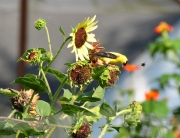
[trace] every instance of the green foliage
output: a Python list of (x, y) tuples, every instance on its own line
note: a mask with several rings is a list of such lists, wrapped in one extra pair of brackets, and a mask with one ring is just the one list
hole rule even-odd
[(68, 104), (62, 104), (62, 111), (66, 114), (72, 116), (76, 114), (81, 113), (84, 115), (89, 116), (96, 116), (94, 113), (85, 108), (74, 105)]
[(107, 118), (111, 117), (116, 116), (116, 113), (115, 112), (106, 101), (104, 101), (101, 106), (100, 109), (100, 113), (106, 117)]
[[(67, 78), (67, 74), (65, 74), (57, 70), (50, 68), (48, 68), (47, 73), (54, 75), (57, 79), (58, 81), (62, 83), (65, 78)], [(68, 85), (70, 85), (70, 81), (67, 80), (65, 84)], [(46, 68), (43, 69), (46, 70), (47, 66)]]
[(143, 108), (143, 112), (147, 115), (151, 114), (151, 113), (155, 115), (159, 118), (162, 118), (167, 117), (168, 113), (169, 113), (169, 109), (167, 105), (166, 101), (160, 101), (148, 100), (150, 101), (146, 101), (142, 103)]
[(51, 108), (49, 104), (49, 103), (46, 102), (41, 100), (38, 100), (36, 107), (36, 110), (39, 115), (43, 117), (47, 117), (48, 116), (51, 114)]
[(45, 93), (47, 92), (47, 88), (45, 82), (37, 77), (36, 75), (32, 74), (27, 74), (23, 77), (20, 77), (14, 80), (13, 83), (15, 83), (22, 84), (28, 91), (28, 89), (32, 89), (38, 92)]
[[(120, 131), (121, 126), (115, 126), (111, 123), (118, 117), (122, 115), (126, 115), (126, 122), (135, 117), (137, 122), (140, 116), (135, 116), (134, 112), (138, 110), (138, 108), (134, 108), (132, 109), (126, 108), (120, 111), (117, 107), (112, 107), (104, 100), (105, 88), (107, 88), (114, 85), (118, 78), (120, 71), (119, 67), (115, 65), (105, 63), (94, 65), (97, 59), (95, 61), (91, 59), (92, 51), (98, 52), (97, 44), (92, 50), (87, 47), (80, 49), (85, 53), (76, 53), (77, 61), (73, 63), (65, 62), (68, 67), (67, 74), (55, 69), (53, 69), (51, 65), (55, 62), (65, 44), (70, 40), (70, 45), (75, 43), (74, 34), (66, 38), (65, 33), (61, 27), (58, 29), (64, 38), (59, 50), (54, 55), (52, 52), (52, 47), (50, 41), (50, 37), (48, 29), (46, 25), (47, 20), (43, 19), (38, 19), (35, 23), (35, 28), (38, 30), (45, 29), (47, 36), (49, 50), (42, 48), (34, 48), (26, 50), (22, 56), (17, 61), (25, 62), (38, 67), (38, 74), (26, 74), (25, 76), (16, 78), (13, 82), (14, 83), (23, 85), (24, 89), (20, 91), (8, 88), (4, 89), (0, 87), (0, 94), (3, 94), (9, 97), (14, 109), (8, 117), (0, 117), (0, 119), (5, 120), (0, 122), (0, 136), (15, 136), (16, 138), (35, 137), (42, 137), (46, 136), (46, 138), (50, 137), (53, 132), (56, 128), (63, 128), (70, 137), (87, 137), (91, 132), (91, 126), (105, 116), (106, 124), (102, 128), (99, 138), (102, 138), (106, 132), (111, 132), (115, 130)], [(96, 15), (92, 18), (86, 18), (83, 22), (73, 29), (73, 33), (84, 27), (84, 32), (88, 27), (93, 27), (98, 21), (94, 22)], [(55, 92), (52, 91), (47, 75), (53, 75), (60, 83), (60, 84)], [(41, 99), (39, 93), (47, 94), (50, 103), (38, 99)], [(92, 81), (98, 82), (98, 86), (94, 88), (90, 87), (88, 90), (86, 89)], [(54, 105), (58, 100), (59, 111), (56, 111)], [(62, 122), (65, 121), (69, 121), (69, 126), (65, 126)], [(85, 56), (86, 60), (78, 60), (79, 56), (81, 59)], [(83, 36), (83, 39), (89, 38)], [(89, 35), (87, 31), (86, 35)], [(77, 52), (77, 49), (73, 50)], [(77, 27), (81, 26), (81, 28)]]

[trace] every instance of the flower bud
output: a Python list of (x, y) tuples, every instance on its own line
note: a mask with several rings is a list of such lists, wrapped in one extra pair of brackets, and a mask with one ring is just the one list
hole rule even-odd
[(35, 21), (35, 28), (38, 30), (40, 30), (45, 27), (46, 23), (46, 20), (42, 19), (37, 19), (39, 20)]
[(137, 123), (141, 122), (140, 121), (141, 114), (142, 110), (142, 105), (141, 107), (140, 103), (134, 101), (133, 103), (132, 101), (132, 105), (131, 103), (127, 108), (127, 109), (131, 109), (133, 110), (129, 113), (125, 114), (124, 119), (126, 123), (130, 126), (137, 126)]

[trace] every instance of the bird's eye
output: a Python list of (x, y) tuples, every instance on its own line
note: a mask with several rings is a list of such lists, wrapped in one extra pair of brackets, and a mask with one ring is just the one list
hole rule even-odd
[(127, 63), (128, 62), (126, 62), (122, 64), (124, 65), (125, 67)]

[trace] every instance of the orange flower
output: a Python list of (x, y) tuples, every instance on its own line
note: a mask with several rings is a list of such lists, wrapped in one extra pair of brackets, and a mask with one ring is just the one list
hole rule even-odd
[(145, 93), (146, 100), (157, 100), (159, 97), (159, 92), (156, 90), (152, 90), (147, 93)]
[(130, 64), (125, 65), (127, 66), (123, 66), (124, 69), (129, 72), (133, 72), (140, 69), (140, 67), (136, 65)]
[(174, 134), (175, 138), (180, 138), (180, 136), (179, 132), (174, 132)]
[(154, 32), (158, 34), (160, 34), (165, 30), (169, 32), (173, 30), (173, 27), (165, 22), (160, 22), (160, 24), (154, 28)]

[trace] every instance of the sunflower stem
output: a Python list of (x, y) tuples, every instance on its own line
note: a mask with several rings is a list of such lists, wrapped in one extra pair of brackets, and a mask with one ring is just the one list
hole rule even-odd
[(61, 84), (58, 88), (53, 97), (53, 102), (52, 100), (51, 107), (53, 105), (57, 98), (62, 89), (65, 84), (67, 80), (67, 75), (63, 80)]
[(51, 65), (60, 53), (63, 47), (68, 40), (72, 38), (71, 36), (65, 39), (65, 40), (60, 47), (57, 53), (56, 54), (48, 64), (47, 67), (44, 72), (46, 73), (50, 67)]
[(111, 122), (117, 117), (124, 114), (132, 112), (132, 109), (127, 109), (120, 111), (118, 113), (117, 112), (115, 117), (110, 117), (107, 121), (107, 122), (101, 132), (99, 136), (98, 137), (98, 138), (102, 138), (104, 134), (105, 134), (108, 127)]
[(45, 73), (43, 69), (42, 68), (42, 63), (40, 63), (39, 68), (40, 66), (40, 70), (42, 74), (42, 76), (45, 82), (48, 89), (48, 93), (50, 101), (52, 102), (53, 100), (52, 94), (49, 84), (45, 75)]
[(24, 113), (26, 114), (27, 113), (31, 103), (33, 98), (35, 94), (35, 93), (34, 91), (29, 102), (25, 109)]
[(8, 118), (11, 118), (12, 116), (16, 111), (17, 110), (13, 110), (9, 115)]
[(47, 27), (45, 23), (45, 28), (47, 36), (49, 49), (50, 51), (50, 59), (51, 61), (53, 57), (52, 52), (52, 48), (50, 40), (49, 32)]

